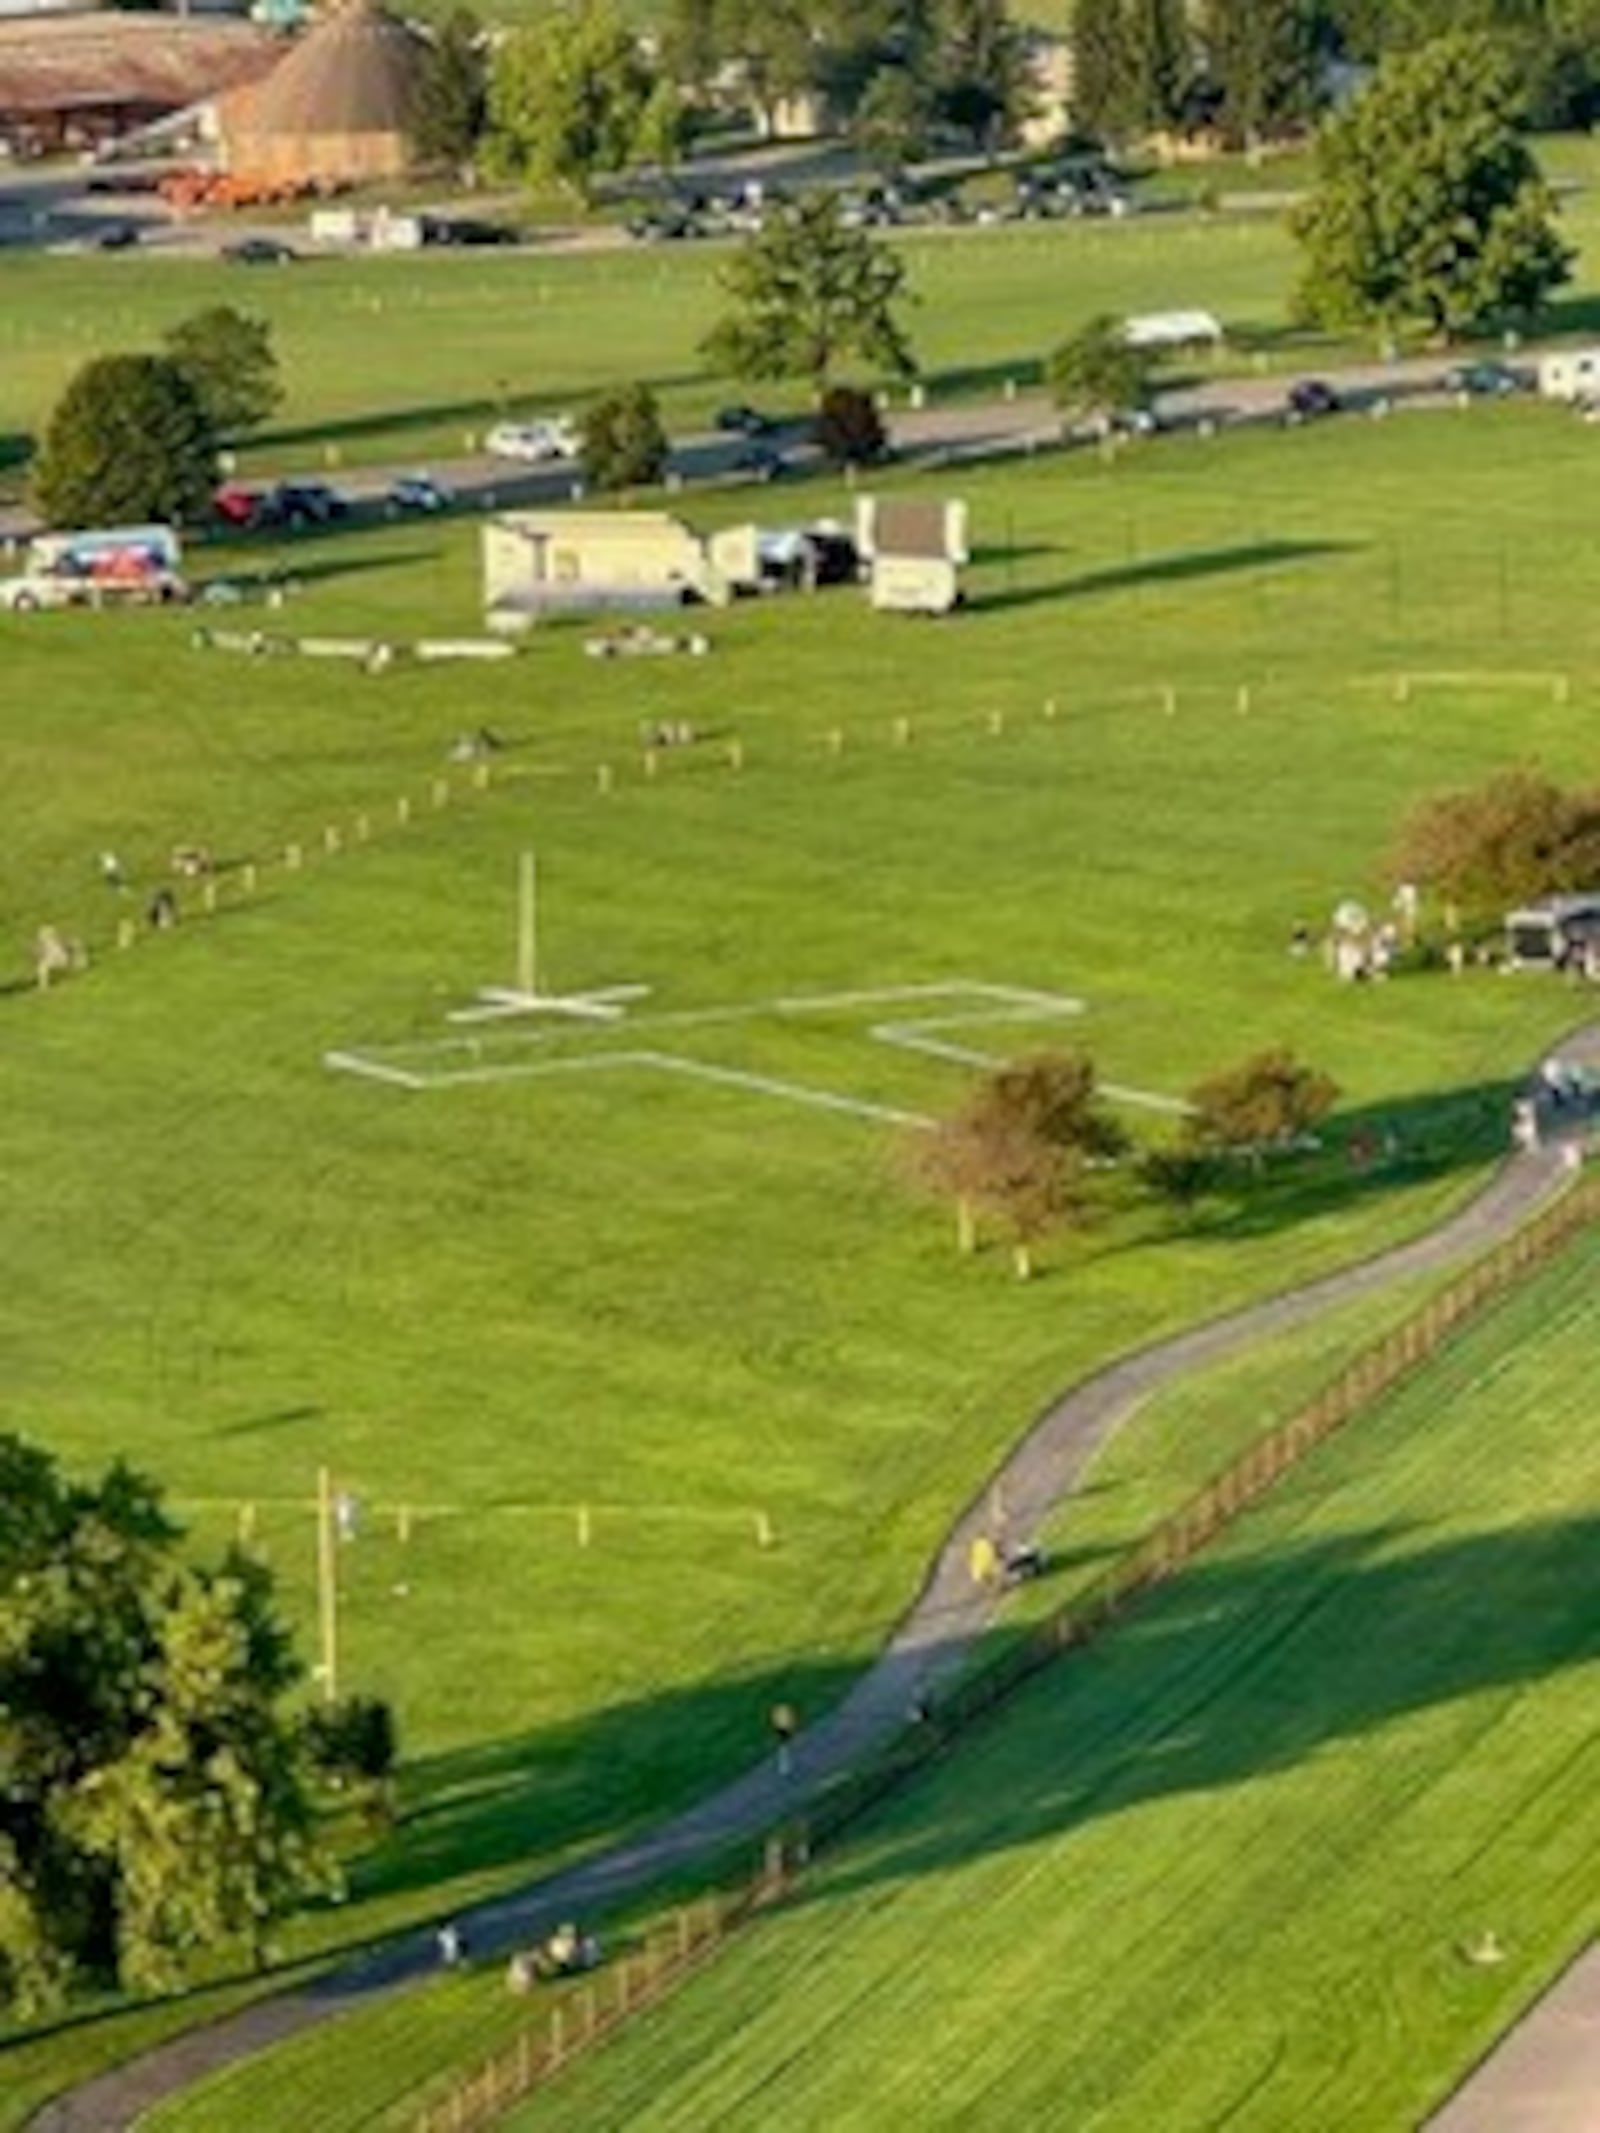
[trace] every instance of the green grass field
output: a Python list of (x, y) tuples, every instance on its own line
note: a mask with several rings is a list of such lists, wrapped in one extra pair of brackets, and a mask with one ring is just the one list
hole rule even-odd
[[(820, 1870), (785, 1915), (757, 1926), (699, 1980), (509, 2121), (522, 2133), (544, 2126), (1003, 2126), (1023, 2113), (1088, 2129), (1337, 2125), (1354, 2133), (1414, 2125), (1596, 1925), (1600, 1755), (1594, 1732), (1596, 1560), (1588, 1417), (1597, 1246), (1590, 1243), (1333, 1445), (1108, 1642), (1057, 1672)], [(1503, 1967), (1475, 1968), (1461, 1954), (1490, 1927), (1507, 1951)]]
[[(208, 1545), (250, 1504), (299, 1626), (309, 1623), (312, 1483), (323, 1462), (363, 1499), (364, 1534), (343, 1553), (347, 1680), (396, 1700), (408, 1757), (400, 1830), (354, 1869), (353, 1899), (291, 1937), (308, 1950), (431, 1912), (669, 1808), (756, 1754), (775, 1695), (818, 1709), (874, 1648), (950, 1515), (1051, 1392), (1114, 1351), (1427, 1223), (1467, 1187), (1500, 1135), (1506, 1080), (1582, 1009), (1557, 987), (1437, 978), (1346, 992), (1284, 954), (1290, 922), (1376, 884), (1376, 860), (1410, 798), (1518, 759), (1574, 775), (1589, 764), (1597, 658), (1585, 497), (1594, 433), (1528, 407), (1158, 447), (1109, 466), (1087, 457), (964, 476), (980, 550), (970, 611), (944, 628), (876, 619), (849, 593), (713, 615), (708, 661), (597, 664), (556, 629), (505, 670), (362, 676), (191, 651), (181, 616), (33, 617), (3, 623), (10, 834), (0, 854), (1, 974), (23, 979), (33, 927), (48, 917), (103, 944), (124, 907), (95, 879), (95, 853), (113, 847), (147, 885), (176, 841), (263, 866), (255, 900), (182, 926), (49, 995), (0, 1002), (10, 1421), (80, 1461), (128, 1451), (161, 1475)], [(881, 1125), (679, 1075), (601, 1071), (412, 1093), (326, 1072), (327, 1049), (433, 1043), (478, 983), (509, 976), (515, 855), (540, 851), (549, 965), (557, 983), (647, 982), (649, 1014), (739, 1008), (691, 1038), (699, 1064), (924, 1111), (958, 1093), (954, 1070), (872, 1042), (854, 1010), (804, 1023), (756, 1010), (784, 996), (978, 981), (1082, 996), (1081, 1037), (1112, 1080), (1171, 1095), (1256, 1043), (1294, 1042), (1407, 1139), (1398, 1171), (1356, 1181), (1335, 1156), (1188, 1231), (1112, 1186), (1101, 1226), (1057, 1251), (1033, 1290), (953, 1254), (942, 1215), (907, 1202)], [(470, 529), (409, 527), (306, 545), (295, 618), (306, 629), (458, 628), (473, 619)], [(90, 2026), (0, 2057), (8, 2100), (118, 2047), (118, 2032)], [(452, 734), (485, 722), (507, 737), (498, 789), (428, 806)], [(741, 773), (710, 743), (641, 774), (640, 717), (683, 719), (746, 744)], [(1468, 676), (1393, 694), (1395, 668)], [(297, 874), (271, 863), (290, 837), (313, 850)]]

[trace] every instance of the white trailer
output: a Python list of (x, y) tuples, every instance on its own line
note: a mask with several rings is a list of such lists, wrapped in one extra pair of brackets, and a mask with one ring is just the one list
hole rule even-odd
[(1541, 396), (1575, 404), (1600, 401), (1600, 347), (1591, 346), (1548, 355), (1541, 359), (1538, 370), (1538, 388)]

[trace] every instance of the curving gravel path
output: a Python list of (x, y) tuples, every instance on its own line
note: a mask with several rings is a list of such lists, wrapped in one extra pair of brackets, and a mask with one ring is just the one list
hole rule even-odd
[[(592, 1914), (694, 1860), (744, 1840), (754, 1846), (808, 1794), (896, 1737), (917, 1699), (931, 1698), (962, 1669), (970, 1644), (988, 1625), (997, 1604), (968, 1574), (969, 1545), (984, 1529), (994, 1490), (1001, 1491), (1011, 1529), (1028, 1533), (1072, 1490), (1092, 1457), (1139, 1403), (1170, 1381), (1404, 1278), (1480, 1254), (1523, 1224), (1559, 1187), (1563, 1167), (1559, 1145), (1510, 1156), (1481, 1193), (1434, 1230), (1372, 1258), (1139, 1350), (1078, 1383), (1041, 1417), (952, 1526), (915, 1601), (878, 1658), (834, 1711), (795, 1739), (790, 1773), (781, 1776), (772, 1757), (684, 1812), (611, 1849), (455, 1917), (472, 1956), (490, 1955), (547, 1934), (561, 1916)], [(438, 1967), (433, 1932), (422, 1928), (402, 1935), (326, 1976), (183, 2035), (56, 2098), (31, 2119), (27, 2133), (122, 2133), (156, 2102), (282, 2039), (345, 2012), (374, 1996), (414, 1986)], [(1556, 1047), (1567, 1060), (1600, 1068), (1600, 1023)]]

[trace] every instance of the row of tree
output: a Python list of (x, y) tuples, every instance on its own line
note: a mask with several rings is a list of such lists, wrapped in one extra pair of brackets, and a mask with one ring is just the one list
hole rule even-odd
[[(1101, 1101), (1093, 1062), (1081, 1054), (1045, 1052), (1006, 1064), (979, 1079), (958, 1109), (907, 1144), (912, 1177), (954, 1206), (960, 1249), (975, 1250), (985, 1221), (1007, 1235), (1019, 1279), (1032, 1275), (1036, 1245), (1054, 1231), (1083, 1224), (1093, 1215), (1095, 1178), (1133, 1155), (1132, 1143), (1119, 1118)], [(1192, 1090), (1178, 1140), (1144, 1151), (1135, 1165), (1142, 1182), (1166, 1200), (1189, 1205), (1231, 1175), (1258, 1175), (1271, 1155), (1293, 1149), (1311, 1135), (1337, 1101), (1337, 1086), (1280, 1047), (1259, 1053)]]
[(1157, 131), (1213, 126), (1238, 143), (1295, 132), (1325, 104), (1340, 63), (1368, 66), (1450, 34), (1482, 34), (1516, 78), (1535, 122), (1550, 126), (1589, 125), (1600, 113), (1600, 0), (1197, 0), (1075, 0), (1072, 23), (1075, 63), (1074, 110), (1079, 123), (1114, 140)]

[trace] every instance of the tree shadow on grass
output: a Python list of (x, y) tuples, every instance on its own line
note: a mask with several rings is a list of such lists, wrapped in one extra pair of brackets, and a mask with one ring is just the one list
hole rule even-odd
[(1228, 1161), (1218, 1190), (1200, 1209), (1188, 1233), (1229, 1243), (1281, 1232), (1361, 1207), (1385, 1195), (1488, 1165), (1507, 1152), (1509, 1114), (1521, 1080), (1507, 1078), (1341, 1110), (1321, 1128), (1317, 1149), (1267, 1157), (1258, 1170), (1244, 1156)]
[[(474, 397), (391, 407), (337, 419), (267, 428), (254, 432), (245, 442), (252, 453), (411, 435), (430, 431), (447, 424), (466, 424), (475, 434), (498, 421), (527, 419), (531, 410), (549, 406), (552, 393), (508, 377), (502, 389)], [(651, 389), (657, 392), (693, 387), (704, 381), (704, 373), (694, 372), (651, 379)], [(558, 397), (573, 397), (572, 393), (558, 393)]]
[(994, 612), (1150, 587), (1185, 584), (1194, 580), (1276, 570), (1350, 552), (1358, 543), (1273, 539), (1225, 547), (1180, 551), (1141, 558), (1038, 585), (999, 589), (969, 598), (968, 612)]
[(826, 1902), (868, 1887), (941, 1873), (972, 1858), (1058, 1836), (1157, 1799), (1219, 1793), (1302, 1763), (1336, 1743), (1370, 1738), (1408, 1715), (1488, 1693), (1507, 1695), (1600, 1657), (1600, 1517), (1557, 1518), (1430, 1543), (1417, 1529), (1383, 1528), (1192, 1565), (1086, 1653), (1052, 1666), (944, 1755), (932, 1780), (915, 1784), (862, 1824), (856, 1854), (799, 1899)]

